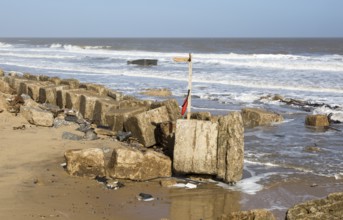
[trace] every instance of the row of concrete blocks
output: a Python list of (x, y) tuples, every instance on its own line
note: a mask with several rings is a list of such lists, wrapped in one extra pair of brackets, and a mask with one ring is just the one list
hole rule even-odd
[(27, 74), (21, 76), (2, 76), (2, 83), (6, 83), (18, 94), (28, 94), (34, 100), (40, 103), (48, 103), (56, 105), (62, 108), (73, 109), (80, 112), (84, 117), (99, 126), (104, 126), (109, 127), (114, 131), (120, 131), (124, 130), (131, 131), (134, 137), (137, 137), (141, 143), (148, 147), (156, 144), (155, 131), (156, 124), (166, 121), (175, 120), (180, 117), (178, 104), (176, 100), (169, 100), (161, 103), (148, 101), (139, 100), (129, 96), (124, 96), (120, 93), (109, 89), (103, 86), (89, 83), (80, 83), (75, 79), (69, 79), (63, 80), (56, 77), (52, 78)]

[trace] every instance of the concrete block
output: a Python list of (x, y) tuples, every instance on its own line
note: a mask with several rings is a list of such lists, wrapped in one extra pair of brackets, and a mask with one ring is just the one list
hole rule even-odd
[(152, 109), (157, 108), (163, 106), (165, 106), (167, 108), (168, 114), (170, 121), (176, 121), (176, 120), (181, 118), (181, 115), (179, 106), (177, 100), (173, 99), (169, 99), (161, 102), (155, 102), (151, 104), (151, 107)]
[(147, 111), (147, 108), (145, 107), (133, 107), (135, 108), (115, 109), (111, 109), (105, 113), (105, 120), (104, 124), (108, 126), (110, 126), (113, 131), (123, 131), (124, 129), (124, 124), (126, 123), (127, 119), (133, 116), (143, 112)]
[(214, 123), (210, 121), (188, 120), (183, 120), (179, 119), (176, 123), (175, 143), (174, 150), (173, 166), (175, 171), (180, 173), (184, 173), (207, 174), (213, 175), (217, 174), (217, 143), (218, 127), (218, 123)]
[(57, 91), (64, 90), (68, 90), (69, 88), (69, 86), (67, 85), (55, 86), (57, 85), (50, 85), (52, 86), (48, 86), (40, 88), (39, 93), (39, 102), (42, 103), (48, 103), (52, 104), (57, 105)]
[(243, 122), (245, 127), (251, 127), (269, 125), (272, 123), (278, 122), (282, 122), (284, 120), (282, 116), (281, 115), (274, 112), (270, 112), (263, 109), (255, 108), (245, 108), (243, 109), (242, 110), (242, 114)]
[(95, 104), (94, 111), (93, 120), (95, 124), (105, 126), (109, 126), (109, 125), (106, 119), (106, 113), (111, 110), (114, 109), (118, 109), (119, 107), (119, 102), (112, 99), (113, 98), (107, 97), (103, 97), (99, 99), (98, 99)]
[(168, 113), (166, 107), (164, 106), (159, 108), (158, 108), (145, 112), (138, 114), (127, 119), (127, 120), (124, 125), (126, 131), (130, 131), (132, 132), (132, 136), (137, 138), (144, 146), (148, 147), (152, 146), (156, 144), (156, 140), (155, 136), (156, 132), (156, 128), (157, 124), (167, 121), (169, 121)]
[(217, 176), (218, 178), (223, 180), (226, 182), (235, 182), (239, 181), (242, 177), (243, 173), (244, 153), (244, 132), (243, 121), (240, 112), (233, 112), (225, 116), (220, 116), (218, 122), (218, 150), (217, 169), (218, 167)]
[(306, 117), (305, 124), (310, 126), (321, 127), (329, 126), (329, 121), (327, 115), (323, 115), (320, 114), (316, 115), (307, 115)]

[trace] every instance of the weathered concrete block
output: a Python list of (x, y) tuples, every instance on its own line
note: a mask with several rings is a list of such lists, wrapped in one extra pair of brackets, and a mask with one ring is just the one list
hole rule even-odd
[(96, 103), (102, 97), (92, 92), (86, 90), (82, 90), (82, 92), (78, 94), (82, 95), (80, 97), (80, 112), (83, 116), (85, 118), (91, 120), (93, 119), (93, 116)]
[(110, 126), (106, 119), (106, 113), (112, 109), (118, 109), (120, 104), (119, 103), (119, 102), (112, 99), (112, 98), (107, 97), (103, 97), (99, 99), (98, 99), (95, 104), (94, 111), (93, 120), (95, 124), (105, 126)]
[(60, 84), (63, 85), (70, 85), (68, 86), (72, 89), (77, 89), (79, 88), (79, 84), (80, 84), (78, 80), (74, 79), (64, 79), (62, 80), (61, 80)]
[[(71, 109), (73, 109), (77, 111), (80, 111), (81, 96), (84, 94), (85, 94), (86, 90), (82, 89), (71, 89), (66, 91), (62, 90), (61, 93), (58, 93), (58, 99), (62, 99), (61, 101), (59, 100), (58, 102), (62, 102), (63, 104), (63, 97), (65, 97), (65, 101), (64, 103), (66, 108)], [(58, 103), (59, 106), (60, 103)]]
[(202, 120), (210, 121), (212, 118), (211, 113), (209, 112), (192, 112), (191, 115), (191, 119)]
[(172, 96), (172, 92), (168, 89), (164, 88), (160, 89), (147, 89), (141, 92), (140, 93), (144, 95), (150, 96), (165, 97)]
[(218, 127), (218, 123), (214, 123), (209, 121), (189, 120), (182, 120), (178, 119), (176, 123), (175, 143), (174, 150), (174, 156), (173, 165), (176, 172), (185, 173), (208, 174), (217, 174), (217, 143)]
[(124, 96), (121, 92), (116, 91), (108, 89), (110, 90), (107, 91), (107, 95), (117, 101), (122, 101)]
[(152, 150), (147, 150), (143, 152), (133, 147), (127, 146), (122, 146), (114, 148), (112, 156), (108, 165), (108, 175), (113, 178), (123, 179), (127, 179), (139, 181), (143, 181), (155, 178), (162, 177), (170, 177), (172, 173), (171, 172), (171, 162), (170, 158), (160, 153), (156, 152)]
[(142, 113), (146, 111), (148, 109), (145, 107), (133, 107), (135, 108), (117, 109), (111, 109), (105, 113), (105, 120), (104, 124), (108, 126), (110, 126), (113, 131), (123, 131), (124, 129), (124, 125), (129, 117), (131, 117), (140, 113)]
[(20, 84), (20, 89), (19, 94), (28, 94), (33, 100), (38, 101), (39, 101), (39, 92), (40, 88), (41, 88), (52, 85), (50, 82), (43, 82), (30, 80), (28, 81), (22, 81)]
[(28, 73), (24, 73), (23, 76), (24, 79), (35, 81), (39, 80), (39, 76), (37, 75), (32, 74)]
[(176, 122), (177, 121), (170, 121), (166, 122), (163, 122), (157, 125), (157, 133), (156, 138), (157, 142), (162, 148), (164, 153), (173, 159), (173, 154), (175, 142)]
[(251, 127), (260, 126), (269, 125), (272, 123), (278, 122), (282, 122), (284, 120), (282, 116), (279, 114), (273, 112), (269, 112), (263, 109), (253, 108), (246, 108), (242, 109), (242, 114), (243, 122), (245, 127)]
[(138, 114), (127, 119), (127, 120), (124, 125), (126, 131), (130, 131), (132, 132), (132, 136), (138, 138), (139, 142), (143, 144), (144, 146), (148, 147), (152, 146), (156, 144), (156, 137), (155, 139), (156, 128), (157, 124), (167, 121), (169, 121), (168, 113), (166, 107), (164, 106), (159, 108), (158, 108), (142, 113)]
[(243, 121), (240, 112), (233, 112), (227, 115), (219, 117), (218, 126), (218, 151), (217, 166), (218, 170), (217, 173), (217, 177), (224, 180), (226, 182), (235, 182), (239, 181), (242, 177), (243, 173), (244, 153), (244, 132)]
[(69, 86), (67, 85), (55, 86), (57, 85), (50, 85), (52, 86), (48, 86), (40, 88), (39, 93), (39, 102), (42, 103), (48, 103), (52, 104), (57, 105), (57, 91), (64, 90), (68, 90), (69, 88)]
[(15, 77), (5, 77), (4, 80), (9, 83), (10, 87), (16, 91), (18, 95), (19, 94), (20, 95), (24, 93), (25, 94), (27, 94), (27, 90), (26, 89), (25, 93), (20, 91), (21, 90), (20, 85), (21, 87), (21, 82), (25, 82), (29, 80), (21, 78)]
[(53, 126), (54, 118), (52, 113), (35, 107), (24, 106), (20, 106), (20, 112), (23, 116), (23, 117), (27, 119), (29, 123), (39, 126), (49, 127)]
[(105, 161), (104, 154), (103, 150), (96, 148), (91, 148), (89, 149), (83, 149), (67, 150), (64, 155), (66, 160), (67, 166), (67, 171), (70, 175), (87, 177), (104, 176), (105, 174)]
[(119, 108), (126, 108), (141, 107), (145, 107), (150, 108), (150, 107), (152, 103), (152, 101), (148, 100), (140, 100), (134, 99), (130, 99), (128, 100), (124, 100), (120, 101), (120, 105)]
[(5, 76), (5, 72), (1, 69), (0, 70), (0, 77), (1, 77)]
[(49, 81), (55, 84), (56, 85), (60, 85), (62, 80), (58, 77), (53, 77), (49, 78), (48, 82)]
[(79, 88), (83, 88), (90, 91), (97, 93), (99, 95), (103, 96), (107, 96), (108, 94), (108, 90), (110, 90), (105, 87), (106, 86), (90, 83), (81, 83), (79, 86)]
[(180, 108), (179, 107), (178, 102), (174, 99), (170, 99), (160, 102), (155, 102), (151, 104), (151, 108), (154, 109), (163, 106), (165, 106), (167, 110), (169, 118), (172, 121), (176, 121), (176, 120), (181, 118)]
[(307, 115), (306, 117), (305, 124), (310, 126), (321, 127), (329, 126), (329, 121), (327, 116), (326, 115), (322, 115), (318, 114), (319, 115)]
[(9, 83), (0, 78), (0, 92), (2, 92), (8, 94), (12, 94), (16, 93), (14, 89), (10, 87)]

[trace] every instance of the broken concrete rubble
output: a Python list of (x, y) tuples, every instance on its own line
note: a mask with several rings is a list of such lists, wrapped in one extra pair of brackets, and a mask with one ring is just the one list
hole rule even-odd
[(281, 122), (285, 119), (279, 114), (272, 112), (267, 111), (263, 109), (255, 108), (245, 108), (243, 109), (242, 110), (242, 115), (244, 126), (245, 127), (253, 127), (258, 126), (269, 125), (273, 123)]

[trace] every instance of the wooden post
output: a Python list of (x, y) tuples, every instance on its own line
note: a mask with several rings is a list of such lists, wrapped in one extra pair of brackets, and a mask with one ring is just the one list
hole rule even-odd
[(189, 54), (189, 61), (188, 59), (189, 65), (189, 69), (188, 84), (189, 94), (188, 98), (187, 115), (187, 120), (190, 120), (191, 114), (191, 101), (192, 85), (192, 56), (190, 52)]
[(192, 81), (192, 57), (191, 53), (189, 53), (189, 57), (175, 57), (172, 59), (176, 62), (188, 62), (189, 66), (188, 84), (188, 89), (189, 93), (188, 96), (187, 115), (187, 119), (190, 120), (191, 114), (191, 99)]

